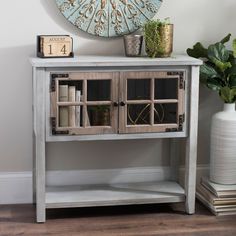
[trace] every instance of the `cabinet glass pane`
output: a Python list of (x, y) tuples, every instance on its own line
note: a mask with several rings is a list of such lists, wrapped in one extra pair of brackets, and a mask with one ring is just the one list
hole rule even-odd
[(128, 79), (127, 82), (127, 100), (150, 100), (150, 79)]
[(83, 106), (60, 106), (59, 109), (59, 127), (75, 127), (77, 128), (82, 126), (83, 108)]
[(128, 104), (127, 107), (127, 125), (150, 125), (150, 104)]
[(169, 104), (155, 104), (154, 107), (154, 123), (157, 124), (164, 124), (173, 123), (177, 123), (177, 119), (178, 109), (177, 103), (171, 103)]
[(111, 80), (88, 80), (87, 83), (87, 100), (90, 101), (110, 101), (111, 99)]
[(176, 78), (172, 78), (168, 79), (155, 79), (155, 99), (178, 99), (178, 79)]
[(87, 109), (88, 112), (87, 117), (87, 125), (90, 126), (110, 126), (111, 124), (111, 120), (110, 116), (111, 116), (110, 112), (111, 110), (110, 106), (106, 105), (99, 105), (95, 106), (88, 106)]

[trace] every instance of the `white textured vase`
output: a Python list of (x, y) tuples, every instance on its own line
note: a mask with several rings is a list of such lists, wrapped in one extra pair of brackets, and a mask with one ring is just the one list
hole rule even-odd
[(210, 181), (221, 184), (236, 184), (236, 118), (235, 103), (232, 104), (224, 104), (224, 110), (215, 114), (212, 118), (211, 135), (210, 160)]

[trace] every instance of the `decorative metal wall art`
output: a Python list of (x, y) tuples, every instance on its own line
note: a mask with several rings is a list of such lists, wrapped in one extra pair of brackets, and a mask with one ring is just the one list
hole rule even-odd
[(163, 0), (56, 0), (59, 9), (66, 19), (80, 29), (90, 34), (103, 37), (114, 37), (123, 35), (131, 33), (139, 28), (148, 20), (152, 19), (155, 15), (160, 7)]

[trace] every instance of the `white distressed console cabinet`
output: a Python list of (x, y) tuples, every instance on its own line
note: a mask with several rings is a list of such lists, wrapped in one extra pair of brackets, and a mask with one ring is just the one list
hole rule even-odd
[[(82, 56), (69, 59), (47, 59), (31, 58), (31, 63), (33, 67), (33, 104), (34, 166), (34, 193), (37, 215), (37, 222), (46, 222), (46, 208), (53, 208), (95, 206), (137, 204), (185, 202), (187, 213), (193, 214), (195, 210), (195, 191), (196, 169), (197, 139), (198, 108), (199, 70), (202, 61), (185, 56), (177, 56), (161, 59), (90, 56)], [(45, 143), (50, 142), (55, 142), (103, 140), (138, 139), (157, 139), (160, 138), (169, 138), (171, 145), (170, 163), (172, 172), (171, 179), (160, 182), (135, 183), (97, 186), (47, 186), (45, 176), (46, 172), (45, 159)], [(179, 185), (177, 176), (178, 162), (177, 142), (179, 137), (184, 139), (186, 145), (185, 156), (185, 187), (183, 188)]]

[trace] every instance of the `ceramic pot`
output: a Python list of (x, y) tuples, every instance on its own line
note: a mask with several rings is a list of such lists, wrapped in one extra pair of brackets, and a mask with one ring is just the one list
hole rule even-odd
[(106, 110), (94, 110), (92, 114), (92, 125), (95, 126), (109, 126), (110, 124), (110, 113), (109, 109), (104, 109)]
[(125, 55), (128, 57), (136, 57), (141, 56), (142, 45), (143, 41), (143, 36), (141, 35), (126, 35), (125, 34), (124, 39)]
[(220, 184), (236, 184), (236, 118), (235, 103), (231, 104), (224, 104), (224, 107), (223, 111), (217, 113), (212, 117), (211, 136), (210, 159), (210, 181)]

